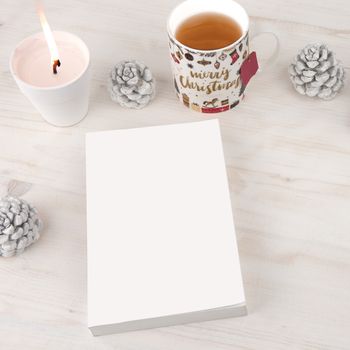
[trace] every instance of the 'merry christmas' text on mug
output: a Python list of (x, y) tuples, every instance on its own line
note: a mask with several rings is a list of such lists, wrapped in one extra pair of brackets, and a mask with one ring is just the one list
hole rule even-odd
[[(170, 15), (167, 26), (170, 52), (175, 88), (178, 96), (184, 105), (196, 111), (207, 113), (216, 113), (231, 109), (238, 105), (243, 98), (246, 87), (250, 79), (258, 71), (258, 64), (255, 51), (250, 53), (249, 46), (249, 18), (244, 8), (233, 0), (218, 0), (214, 1), (208, 0), (186, 0), (177, 6)], [(184, 45), (175, 38), (175, 34), (178, 27), (184, 20), (194, 15), (209, 12), (223, 14), (230, 17), (239, 24), (242, 30), (242, 35), (238, 40), (226, 47), (214, 50), (200, 50), (191, 48)], [(276, 58), (279, 48), (278, 38), (271, 32), (276, 40), (276, 47), (269, 63)]]

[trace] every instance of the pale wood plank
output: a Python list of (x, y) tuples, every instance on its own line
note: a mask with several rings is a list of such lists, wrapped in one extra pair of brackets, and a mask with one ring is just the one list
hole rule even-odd
[[(309, 100), (295, 94), (288, 80), (287, 67), (298, 49), (308, 42), (321, 41), (328, 42), (343, 62), (350, 67), (350, 26), (349, 22), (350, 8), (346, 0), (301, 2), (297, 0), (282, 2), (275, 0), (242, 0), (252, 17), (252, 31), (273, 30), (282, 39), (282, 51), (276, 65), (256, 78), (249, 88), (245, 102), (234, 112), (220, 115), (224, 145), (240, 248), (243, 272), (250, 313), (248, 317), (95, 338), (91, 337), (86, 327), (84, 136), (87, 131), (122, 128), (200, 120), (207, 118), (183, 108), (175, 98), (172, 86), (164, 26), (167, 14), (178, 1), (173, 0), (133, 1), (100, 0), (46, 1), (47, 13), (52, 27), (74, 32), (82, 37), (91, 49), (93, 61), (93, 76), (90, 115), (74, 128), (59, 129), (46, 124), (17, 89), (8, 69), (8, 57), (15, 43), (32, 33), (40, 30), (32, 1), (1, 0), (0, 13), (0, 184), (4, 185), (13, 178), (34, 184), (24, 198), (35, 202), (47, 226), (41, 240), (20, 257), (0, 261), (0, 347), (6, 349), (146, 349), (158, 350), (177, 349), (317, 349), (345, 350), (350, 348), (350, 298), (350, 221), (348, 217), (350, 193), (350, 111), (349, 86), (335, 101), (325, 102)], [(111, 102), (106, 92), (106, 76), (114, 62), (129, 57), (134, 57), (145, 61), (153, 70), (158, 82), (157, 99), (147, 108), (138, 112), (122, 109)]]

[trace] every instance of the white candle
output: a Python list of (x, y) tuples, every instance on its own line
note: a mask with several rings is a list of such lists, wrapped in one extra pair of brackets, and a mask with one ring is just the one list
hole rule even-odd
[(29, 84), (39, 87), (52, 87), (62, 85), (72, 81), (82, 74), (88, 63), (87, 56), (72, 38), (68, 35), (64, 35), (56, 33), (57, 40), (57, 44), (60, 49), (60, 59), (61, 65), (57, 70), (57, 74), (53, 74), (53, 69), (50, 63), (50, 54), (48, 50), (47, 45), (41, 33), (26, 39), (17, 49), (13, 58), (13, 67), (18, 78)]
[[(43, 33), (37, 33), (25, 39), (17, 45), (10, 58), (10, 69), (20, 89), (29, 99), (42, 115), (47, 122), (59, 126), (67, 126), (75, 124), (85, 117), (88, 109), (89, 81), (89, 50), (82, 40), (70, 33), (58, 31), (53, 31), (53, 37), (57, 46), (58, 51), (53, 54), (49, 49), (47, 41)], [(53, 71), (53, 57), (58, 54), (56, 61), (59, 57), (60, 65), (57, 69), (57, 75)]]

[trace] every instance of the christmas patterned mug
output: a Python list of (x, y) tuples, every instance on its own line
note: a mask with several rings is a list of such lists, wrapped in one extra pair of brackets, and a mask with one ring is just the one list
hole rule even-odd
[[(250, 79), (259, 69), (256, 53), (249, 50), (249, 18), (247, 13), (241, 5), (232, 0), (186, 0), (178, 5), (169, 16), (167, 27), (171, 60), (175, 89), (178, 96), (185, 106), (203, 113), (216, 113), (229, 110), (238, 105), (243, 98), (245, 90)], [(242, 30), (242, 35), (237, 41), (226, 47), (214, 50), (199, 50), (185, 46), (176, 39), (175, 34), (178, 27), (184, 20), (196, 14), (209, 12), (223, 14), (230, 17), (239, 24)], [(270, 66), (277, 57), (279, 49), (279, 42), (276, 35), (272, 33), (259, 33), (263, 34), (270, 34), (274, 37), (276, 44), (272, 55), (267, 61)]]

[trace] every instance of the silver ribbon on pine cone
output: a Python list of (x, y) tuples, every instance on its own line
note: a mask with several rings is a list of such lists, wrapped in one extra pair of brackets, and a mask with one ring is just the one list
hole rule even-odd
[(38, 240), (40, 236), (40, 232), (42, 228), (42, 222), (38, 216), (37, 209), (25, 201), (16, 197), (6, 196), (0, 200), (0, 256), (4, 257), (8, 257), (22, 253), (26, 248)]
[(310, 97), (318, 97), (325, 100), (333, 99), (341, 90), (343, 88), (345, 80), (345, 72), (343, 66), (336, 58), (333, 52), (324, 44), (310, 44), (300, 51), (300, 52), (296, 57), (294, 62), (290, 65), (289, 70), (290, 78), (297, 92)]
[(148, 67), (142, 63), (135, 60), (126, 60), (120, 62), (111, 70), (109, 78), (109, 89), (112, 100), (124, 107), (131, 108), (140, 109), (146, 106), (153, 98), (155, 94), (155, 80), (154, 80), (151, 72)]

